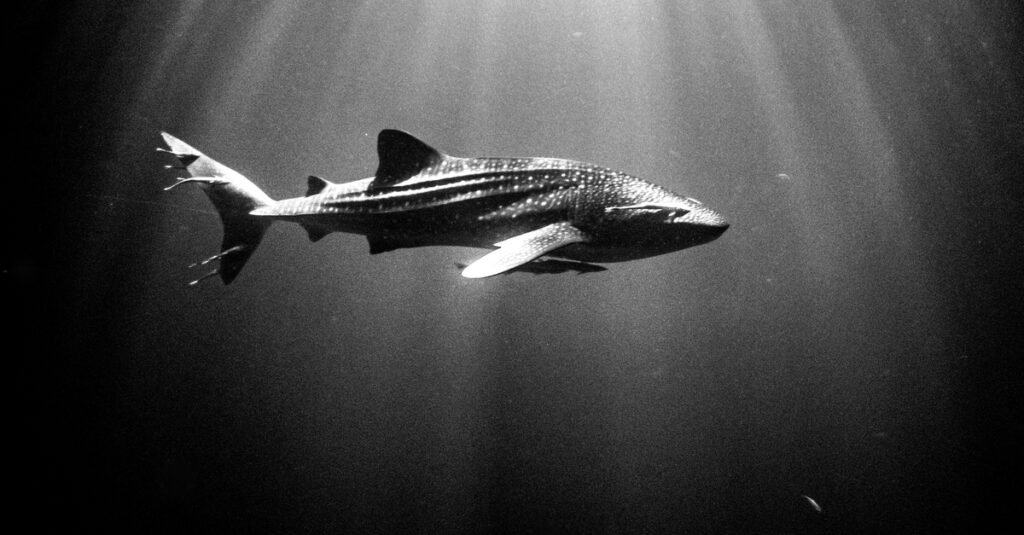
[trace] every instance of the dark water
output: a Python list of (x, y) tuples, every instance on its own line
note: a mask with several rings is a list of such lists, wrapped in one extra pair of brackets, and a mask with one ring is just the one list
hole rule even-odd
[[(10, 212), (5, 280), (14, 342), (27, 342), (14, 358), (16, 470), (16, 511), (38, 526), (143, 532), (287, 532), (886, 533), (968, 532), (996, 519), (1017, 519), (1020, 454), (1019, 365), (1015, 356), (1022, 321), (1021, 232), (1024, 114), (1019, 10), (1016, 2), (550, 2), (527, 9), (514, 2), (220, 2), (46, 3), (14, 11), (5, 33), (16, 62), (6, 85), (15, 89)], [(218, 250), (220, 221), (195, 189), (160, 190), (176, 176), (153, 149), (166, 129), (252, 179), (275, 198), (301, 195), (309, 173), (344, 182), (373, 174), (375, 133), (386, 126), (404, 129), (457, 156), (564, 156), (620, 169), (700, 200), (731, 218), (731, 230), (712, 244), (583, 276), (514, 275), (478, 281), (462, 279), (452, 263), (474, 259), (480, 251), (428, 247), (369, 256), (364, 238), (338, 234), (311, 245), (300, 227), (276, 224), (235, 284), (187, 288), (188, 264)]]

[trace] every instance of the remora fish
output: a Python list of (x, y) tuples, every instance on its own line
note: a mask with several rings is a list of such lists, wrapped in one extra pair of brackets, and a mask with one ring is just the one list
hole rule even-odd
[[(180, 178), (167, 190), (184, 183), (197, 183), (218, 210), (225, 229), (221, 252), (199, 264), (219, 261), (219, 268), (198, 280), (218, 274), (226, 285), (235, 279), (273, 220), (293, 221), (303, 226), (314, 243), (333, 231), (366, 235), (371, 255), (401, 248), (436, 245), (463, 246), (496, 249), (463, 268), (462, 275), (471, 278), (487, 277), (510, 271), (547, 272), (604, 270), (588, 263), (617, 262), (659, 255), (712, 241), (729, 228), (725, 218), (696, 201), (620, 172), (582, 162), (551, 158), (460, 158), (441, 153), (406, 132), (384, 129), (378, 136), (379, 165), (374, 177), (338, 184), (310, 175), (306, 196), (275, 201), (245, 177), (167, 133), (161, 133), (169, 149), (181, 164), (169, 167), (188, 171), (190, 178)], [(564, 258), (578, 263), (551, 261), (542, 256)]]

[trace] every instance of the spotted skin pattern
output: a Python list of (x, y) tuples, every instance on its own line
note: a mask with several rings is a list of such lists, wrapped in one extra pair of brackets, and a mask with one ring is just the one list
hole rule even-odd
[[(589, 237), (587, 244), (570, 245), (549, 255), (592, 262), (611, 262), (645, 257), (700, 243), (716, 231), (705, 231), (704, 221), (720, 227), (725, 220), (696, 202), (622, 172), (582, 162), (552, 158), (461, 158), (444, 155), (441, 161), (394, 185), (374, 188), (372, 178), (327, 186), (317, 195), (279, 201), (271, 208), (259, 211), (258, 215), (299, 222), (309, 227), (367, 235), (374, 253), (400, 248), (430, 245), (449, 245), (491, 248), (499, 242), (556, 222), (569, 222)], [(678, 214), (689, 213), (695, 222), (689, 230), (684, 222), (672, 226), (681, 231), (666, 233), (647, 228), (652, 217), (667, 217), (671, 211), (660, 214), (605, 211), (607, 207), (638, 205), (646, 202), (679, 207)]]

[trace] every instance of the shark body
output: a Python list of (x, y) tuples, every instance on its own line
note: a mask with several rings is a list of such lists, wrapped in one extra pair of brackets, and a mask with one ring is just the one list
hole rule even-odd
[(272, 220), (293, 221), (304, 227), (313, 242), (335, 231), (366, 235), (371, 255), (402, 248), (436, 245), (461, 246), (495, 249), (462, 269), (464, 277), (479, 278), (514, 271), (541, 273), (604, 271), (593, 263), (618, 262), (668, 253), (714, 240), (729, 227), (724, 217), (700, 203), (619, 171), (571, 160), (552, 158), (464, 158), (444, 154), (407, 133), (396, 130), (382, 130), (378, 137), (379, 167), (373, 177), (337, 184), (310, 175), (306, 196), (274, 201), (246, 178), (167, 133), (161, 134), (180, 165), (170, 167), (187, 170), (191, 176), (175, 183), (198, 183), (219, 211), (225, 230), (221, 252), (206, 261), (220, 261), (216, 271), (226, 285), (236, 278)]

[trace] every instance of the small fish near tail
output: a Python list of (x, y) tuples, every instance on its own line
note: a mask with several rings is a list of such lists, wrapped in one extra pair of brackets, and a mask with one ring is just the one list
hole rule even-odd
[(219, 274), (224, 284), (230, 284), (237, 276), (260, 242), (271, 220), (250, 215), (250, 212), (258, 208), (271, 206), (276, 203), (257, 186), (241, 174), (216, 161), (184, 142), (163, 131), (162, 136), (169, 149), (158, 148), (157, 151), (169, 153), (177, 158), (179, 165), (167, 165), (169, 169), (187, 170), (191, 177), (178, 178), (176, 183), (164, 189), (168, 190), (186, 183), (195, 183), (204, 191), (218, 212), (224, 227), (224, 235), (220, 252), (204, 261), (193, 265), (202, 265), (215, 260), (219, 262), (218, 268), (190, 283), (194, 285), (211, 276)]

